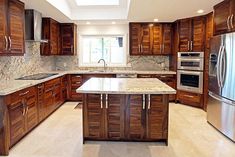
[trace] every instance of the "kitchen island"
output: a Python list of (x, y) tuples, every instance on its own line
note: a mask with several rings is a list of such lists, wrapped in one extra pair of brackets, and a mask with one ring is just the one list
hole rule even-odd
[(175, 90), (159, 80), (155, 78), (151, 79), (139, 78), (92, 78), (75, 91), (78, 93), (83, 93), (83, 138), (84, 142), (87, 140), (128, 141), (162, 141), (168, 143), (168, 130), (169, 108), (169, 94), (176, 94)]

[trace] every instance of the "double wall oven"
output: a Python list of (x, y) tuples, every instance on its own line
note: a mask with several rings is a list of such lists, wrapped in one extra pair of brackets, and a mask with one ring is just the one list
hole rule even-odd
[(202, 94), (203, 92), (203, 79), (204, 59), (204, 52), (178, 52), (178, 62), (177, 69), (178, 67), (177, 74), (177, 89), (180, 90), (196, 93)]

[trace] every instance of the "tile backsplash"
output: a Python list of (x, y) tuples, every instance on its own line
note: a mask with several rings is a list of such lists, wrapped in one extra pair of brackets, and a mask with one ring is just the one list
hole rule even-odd
[[(129, 56), (128, 59), (128, 66), (126, 67), (111, 67), (107, 69), (118, 70), (154, 70), (158, 71), (163, 70), (169, 70), (169, 56)], [(93, 67), (79, 67), (78, 65), (79, 59), (78, 61), (78, 56), (57, 56), (56, 58), (55, 56), (56, 69), (59, 70), (87, 70), (96, 69)]]
[[(24, 56), (0, 56), (0, 80), (9, 80), (17, 78), (23, 76), (43, 72), (58, 70), (90, 70), (96, 68), (82, 67), (78, 67), (78, 56), (40, 56), (40, 43), (34, 42), (31, 43), (27, 42), (25, 46), (26, 46), (26, 52)], [(128, 66), (120, 68), (114, 67), (108, 69), (114, 70), (154, 70), (158, 71), (163, 70), (169, 70), (169, 56), (128, 56)]]
[(26, 52), (24, 56), (1, 56), (0, 59), (0, 80), (9, 80), (17, 78), (26, 75), (28, 75), (36, 73), (50, 71), (55, 70), (55, 60), (53, 56), (52, 57), (48, 57), (40, 56), (40, 43), (32, 42), (31, 43), (27, 42), (25, 46), (25, 48)]

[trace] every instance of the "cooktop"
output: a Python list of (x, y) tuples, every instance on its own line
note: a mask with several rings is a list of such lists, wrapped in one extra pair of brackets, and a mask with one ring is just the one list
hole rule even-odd
[(39, 74), (35, 74), (22, 77), (15, 79), (18, 80), (39, 80), (47, 78), (58, 74), (59, 73), (37, 73)]

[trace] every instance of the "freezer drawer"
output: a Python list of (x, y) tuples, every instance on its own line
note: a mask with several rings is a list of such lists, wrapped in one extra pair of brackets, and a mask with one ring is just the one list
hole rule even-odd
[(209, 93), (209, 100), (207, 110), (207, 121), (216, 128), (222, 133), (229, 138), (235, 142), (235, 103), (227, 99), (221, 97), (210, 92)]

